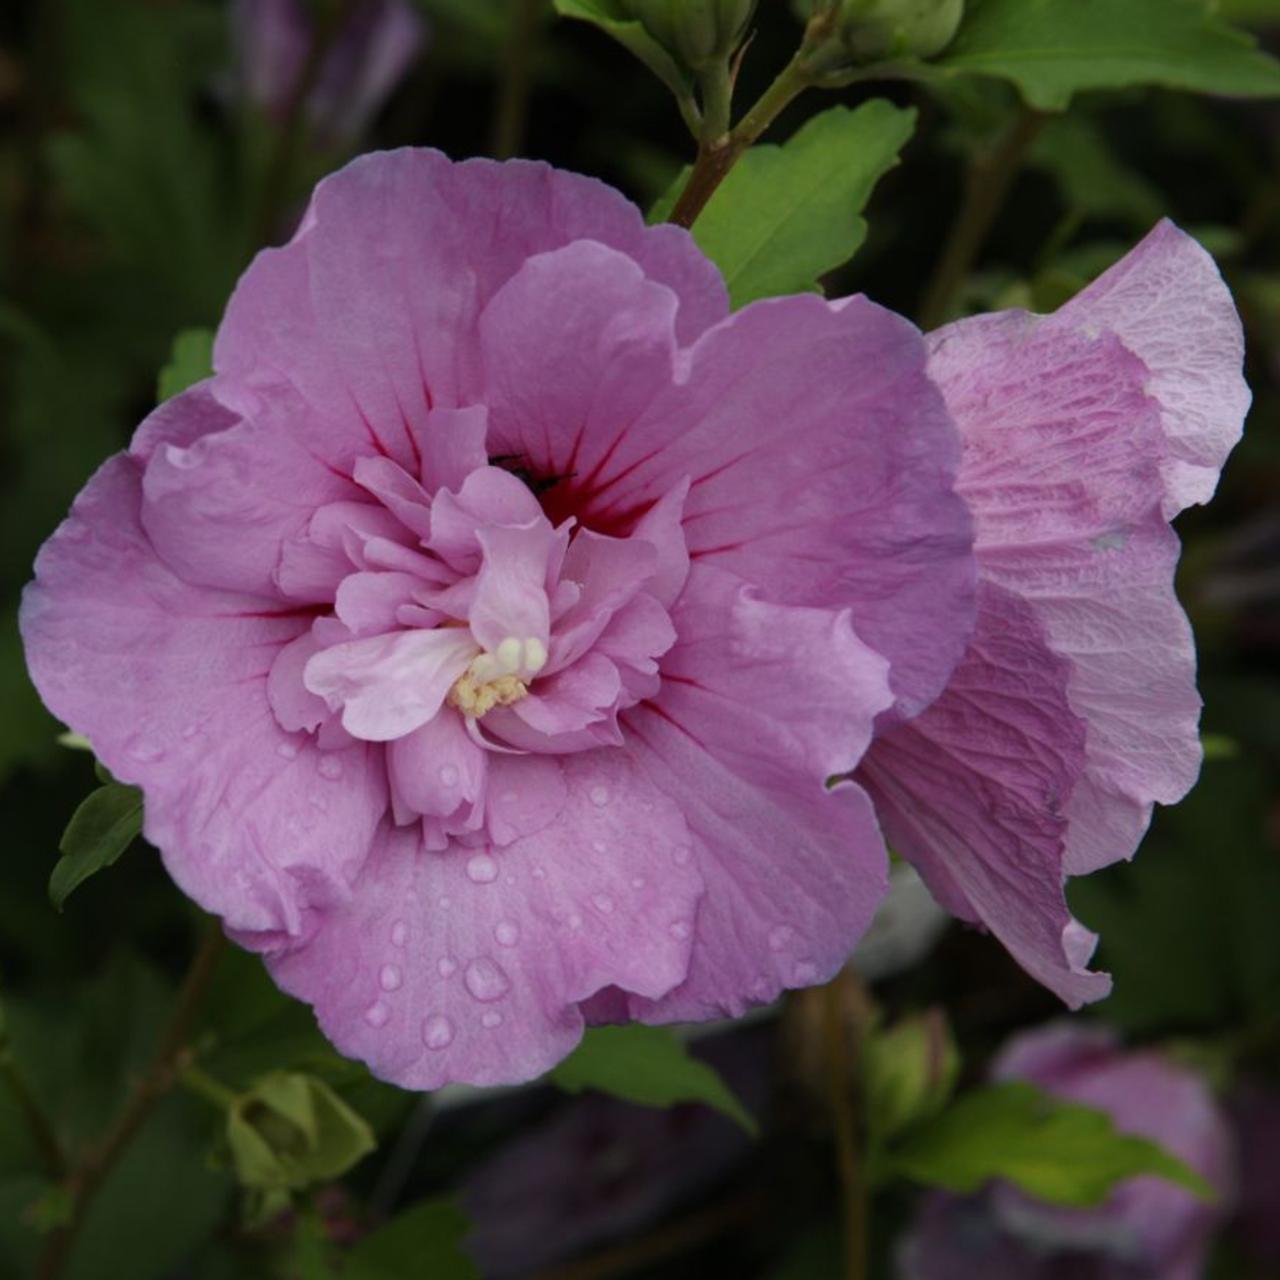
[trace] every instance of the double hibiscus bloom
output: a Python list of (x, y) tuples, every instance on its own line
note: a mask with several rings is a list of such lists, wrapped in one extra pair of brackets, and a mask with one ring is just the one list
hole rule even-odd
[(886, 837), (954, 914), (992, 930), (1026, 969), (1073, 1006), (1102, 996), (1109, 980), (1087, 967), (1094, 940), (1067, 912), (1064, 879), (1132, 854), (1156, 802), (1180, 798), (1199, 768), (1193, 640), (1171, 583), (1179, 547), (1168, 518), (1210, 495), (1247, 410), (1238, 318), (1214, 265), (1195, 243), (1168, 224), (1053, 317), (1001, 312), (926, 335), (865, 298), (778, 297), (730, 314), (721, 278), (681, 229), (645, 226), (635, 208), (597, 182), (532, 163), (451, 162), (431, 151), (367, 155), (320, 185), (293, 241), (259, 255), (236, 289), (216, 339), (214, 376), (162, 405), (90, 482), (41, 554), (21, 612), (30, 668), (45, 701), (146, 798), (146, 832), (180, 886), (266, 961), (280, 986), (310, 1002), (335, 1045), (405, 1087), (526, 1080), (560, 1059), (591, 1022), (705, 1020), (831, 977), (869, 922), (886, 888)]

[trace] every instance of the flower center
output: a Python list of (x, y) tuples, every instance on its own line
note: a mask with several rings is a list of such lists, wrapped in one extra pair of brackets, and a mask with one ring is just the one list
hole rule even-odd
[(474, 658), (463, 675), (455, 681), (447, 696), (448, 703), (469, 717), (480, 718), (495, 706), (508, 706), (526, 696), (529, 684), (545, 665), (548, 657), (546, 646), (538, 637), (521, 638), (508, 635), (501, 641), (493, 652), (483, 652)]

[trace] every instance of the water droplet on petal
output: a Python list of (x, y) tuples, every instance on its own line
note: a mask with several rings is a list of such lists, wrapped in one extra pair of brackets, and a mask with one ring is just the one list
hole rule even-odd
[(278, 755), (282, 758), (288, 760), (294, 759), (298, 754), (298, 748), (291, 742), (286, 741), (278, 744), (276, 750)]
[(609, 802), (609, 793), (606, 787), (598, 785), (591, 788), (589, 795), (591, 802), (598, 807), (604, 807)]
[(139, 741), (130, 747), (129, 754), (133, 759), (143, 763), (149, 763), (157, 761), (164, 755), (163, 748), (155, 744)]
[(387, 1022), (390, 1012), (389, 1006), (383, 1000), (379, 999), (369, 1006), (364, 1013), (365, 1020), (371, 1027), (380, 1028)]
[(198, 735), (202, 727), (201, 722), (192, 722), (183, 727), (181, 734), (184, 739), (189, 740)]
[(598, 854), (602, 854), (606, 852), (607, 848), (605, 841), (598, 839), (592, 840), (592, 850)]
[(402, 947), (406, 945), (408, 931), (406, 923), (402, 920), (397, 920), (392, 926), (390, 936), (392, 944), (397, 947)]
[(451, 1044), (454, 1038), (454, 1026), (449, 1018), (440, 1014), (435, 1014), (426, 1018), (422, 1025), (422, 1039), (424, 1044), (428, 1049), (441, 1050)]
[(494, 1029), (502, 1025), (503, 1019), (502, 1014), (495, 1010), (487, 1010), (482, 1016), (481, 1021), (483, 1026), (487, 1029)]
[(482, 884), (492, 883), (498, 876), (498, 868), (494, 859), (485, 854), (477, 854), (470, 858), (466, 865), (466, 874), (473, 883)]
[(498, 943), (505, 947), (512, 947), (518, 942), (520, 934), (519, 926), (514, 921), (504, 920), (498, 923), (494, 930), (494, 935)]
[(389, 992), (396, 990), (402, 985), (403, 977), (401, 969), (397, 966), (391, 964), (382, 966), (379, 976), (379, 983), (383, 990)]
[(448, 910), (452, 905), (452, 899), (446, 895), (442, 895), (438, 900), (438, 905), (443, 910)]
[(455, 766), (446, 764), (440, 767), (438, 774), (441, 784), (446, 787), (451, 788), (457, 785), (459, 778), (459, 772)]
[(780, 925), (773, 928), (768, 935), (768, 945), (773, 952), (778, 953), (785, 950), (794, 935), (794, 931), (789, 926)]
[(690, 934), (690, 927), (687, 921), (679, 920), (672, 923), (669, 927), (669, 931), (673, 937), (679, 940), (683, 940), (688, 938)]
[(674, 863), (678, 866), (687, 866), (692, 859), (693, 855), (692, 847), (686, 844), (682, 844), (675, 847), (672, 852), (672, 856)]
[(533, 869), (532, 875), (536, 879), (541, 880), (545, 879), (546, 873), (544, 867), (538, 866)]
[(638, 890), (644, 888), (646, 884), (645, 878), (641, 876), (636, 876), (631, 881), (631, 885), (633, 888)]
[(439, 959), (437, 963), (437, 971), (442, 978), (448, 978), (453, 975), (457, 968), (457, 963), (452, 957), (444, 956)]
[(574, 913), (568, 917), (568, 924), (571, 930), (576, 930), (581, 928), (583, 921), (581, 915)]
[(608, 914), (612, 913), (614, 906), (613, 900), (607, 894), (598, 894), (592, 897), (592, 904), (603, 914)]
[(515, 804), (519, 799), (519, 794), (515, 791), (507, 791), (501, 795), (500, 799), (503, 804)]
[(330, 781), (335, 781), (341, 778), (343, 771), (343, 763), (337, 756), (326, 754), (321, 757), (317, 767), (321, 776)]
[(501, 998), (510, 989), (510, 981), (504, 970), (491, 957), (481, 956), (468, 963), (464, 976), (464, 981), (468, 991), (477, 1001), (490, 1002)]

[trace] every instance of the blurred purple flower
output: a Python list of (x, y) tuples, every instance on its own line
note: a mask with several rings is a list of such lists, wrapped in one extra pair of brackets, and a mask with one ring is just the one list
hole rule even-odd
[(906, 1280), (1199, 1280), (1214, 1231), (1223, 1222), (1234, 1183), (1234, 1152), (1226, 1122), (1202, 1079), (1156, 1052), (1121, 1050), (1107, 1031), (1060, 1022), (1012, 1040), (992, 1069), (996, 1080), (1029, 1079), (1052, 1094), (1108, 1112), (1122, 1131), (1152, 1138), (1199, 1172), (1221, 1193), (1213, 1204), (1174, 1184), (1154, 1177), (1132, 1178), (1119, 1185), (1102, 1205), (1089, 1209), (1063, 1208), (1035, 1200), (1010, 1185), (997, 1183), (978, 1196), (960, 1197), (939, 1193), (928, 1196), (903, 1250), (901, 1273)]
[[(305, 117), (314, 136), (325, 142), (348, 141), (362, 132), (413, 63), (424, 41), (425, 24), (407, 0), (361, 0), (348, 4), (315, 72), (304, 102)], [(235, 0), (232, 12), (233, 38), (242, 94), (278, 121), (284, 121), (302, 84), (314, 41), (320, 38), (320, 28), (303, 0)]]

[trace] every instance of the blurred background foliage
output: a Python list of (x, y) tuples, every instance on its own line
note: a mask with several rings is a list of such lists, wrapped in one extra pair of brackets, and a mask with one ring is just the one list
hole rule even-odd
[[(309, 106), (306, 92), (256, 100), (245, 72), (244, 9), (212, 0), (6, 0), (0, 14), (0, 785), (8, 848), (0, 914), (1, 1072), (18, 1087), (0, 1090), (0, 1277), (26, 1277), (68, 1213), (60, 1153), (101, 1142), (157, 1045), (203, 925), (142, 844), (53, 910), (46, 890), (64, 826), (94, 782), (91, 756), (64, 746), (25, 678), (14, 614), (35, 552), (87, 477), (150, 409), (177, 333), (214, 327), (231, 286), (258, 247), (285, 238), (314, 179), (359, 150), (421, 143), (458, 156), (515, 152), (602, 177), (649, 209), (692, 158), (692, 143), (663, 84), (617, 44), (533, 0), (420, 0), (421, 40), (402, 73), (354, 122)], [(759, 1120), (758, 1138), (701, 1104), (656, 1112), (580, 1090), (597, 1076), (490, 1098), (404, 1095), (334, 1055), (304, 1009), (278, 994), (253, 959), (227, 948), (214, 959), (210, 995), (187, 1030), (200, 1058), (189, 1088), (167, 1090), (100, 1186), (62, 1272), (72, 1277), (374, 1276), (836, 1276), (840, 1196), (828, 1119), (810, 1063), (824, 1013), (802, 997), (755, 1025), (699, 1041), (718, 1074), (668, 1081), (661, 1045), (648, 1084), (629, 1076), (612, 1091), (658, 1105), (694, 1098)], [(1069, 112), (1036, 118), (980, 250), (943, 300), (948, 314), (1014, 305), (1051, 309), (1123, 253), (1162, 216), (1174, 217), (1217, 255), (1246, 320), (1254, 413), (1212, 507), (1186, 516), (1181, 591), (1199, 636), (1210, 760), (1194, 795), (1158, 818), (1138, 860), (1072, 886), (1076, 912), (1104, 936), (1100, 961), (1116, 975), (1115, 995), (1088, 1014), (1196, 1064), (1229, 1103), (1240, 1087), (1280, 1088), (1280, 430), (1280, 104), (1186, 93), (1136, 82), (1077, 96)], [(814, 159), (840, 243), (822, 283), (831, 295), (859, 290), (917, 319), (938, 301), (936, 276), (965, 192), (1027, 110), (1007, 80), (954, 75), (918, 85), (902, 80), (806, 94), (782, 114), (765, 141), (782, 142), (831, 105), (886, 99), (900, 110), (862, 117), (850, 173), (830, 145)], [(887, 1020), (942, 1009), (959, 1044), (959, 1077), (971, 1084), (1003, 1038), (1060, 1011), (991, 941), (953, 925), (928, 957), (875, 982), (874, 999)], [(319, 1172), (285, 1214), (260, 1181), (257, 1213), (236, 1186), (246, 1179), (216, 1090), (240, 1096), (282, 1070), (305, 1075), (307, 1096), (279, 1082), (240, 1108)], [(760, 0), (739, 81), (738, 101), (752, 103), (795, 49), (801, 28), (784, 0)], [(336, 1106), (362, 1117), (378, 1147), (341, 1180), (323, 1172), (333, 1151)], [(873, 1274), (892, 1275), (892, 1246), (915, 1194), (897, 1187), (875, 1201)], [(1190, 0), (1280, 47), (1277, 0)], [(1276, 1275), (1239, 1228), (1225, 1229), (1212, 1272), (1225, 1280)], [(24, 1118), (29, 1102), (52, 1117), (56, 1152)], [(309, 17), (320, 40), (335, 14), (317, 3)], [(855, 995), (841, 1016), (866, 1024)]]

